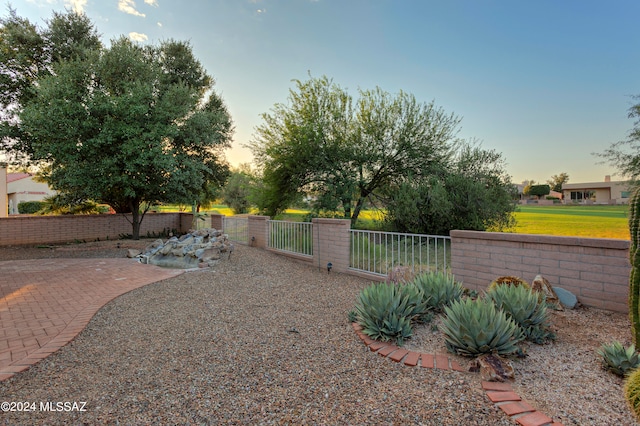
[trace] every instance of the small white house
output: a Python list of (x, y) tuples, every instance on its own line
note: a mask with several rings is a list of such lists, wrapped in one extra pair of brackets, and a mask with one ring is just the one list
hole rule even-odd
[(33, 201), (41, 201), (46, 197), (54, 195), (55, 191), (49, 188), (46, 183), (36, 181), (32, 175), (27, 173), (6, 173), (6, 189), (8, 208), (9, 214), (18, 214), (18, 205), (20, 202)]

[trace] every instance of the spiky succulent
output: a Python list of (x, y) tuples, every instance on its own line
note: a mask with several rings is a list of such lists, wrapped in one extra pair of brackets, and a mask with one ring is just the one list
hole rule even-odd
[(402, 345), (403, 341), (412, 335), (412, 321), (426, 314), (429, 309), (421, 291), (410, 285), (396, 285), (389, 283), (377, 283), (365, 288), (359, 293), (355, 308), (355, 316), (358, 322), (363, 328), (363, 332), (372, 338), (384, 341), (391, 341), (395, 340), (398, 345)]
[(619, 341), (615, 341), (609, 344), (604, 344), (598, 349), (597, 353), (602, 356), (605, 368), (620, 376), (624, 376), (640, 366), (640, 361), (639, 356), (635, 349), (635, 345), (632, 344), (626, 349)]
[(461, 298), (464, 292), (464, 288), (461, 283), (455, 281), (454, 276), (441, 272), (429, 272), (417, 275), (413, 282), (415, 286), (422, 290), (425, 296), (430, 296), (429, 306), (437, 310), (442, 310), (442, 308), (452, 302)]
[(635, 369), (629, 373), (624, 382), (624, 394), (633, 414), (634, 414), (637, 420), (640, 420), (640, 369)]
[(517, 344), (523, 340), (524, 336), (520, 327), (502, 311), (497, 309), (491, 301), (480, 299), (473, 300), (469, 299), (461, 299), (444, 308), (445, 315), (440, 329), (444, 333), (446, 347), (449, 351), (465, 356), (476, 356), (487, 353), (496, 353), (500, 355), (513, 355), (519, 350)]
[(491, 288), (487, 291), (486, 296), (489, 300), (493, 301), (497, 308), (503, 311), (517, 323), (522, 329), (527, 340), (540, 344), (555, 338), (555, 334), (550, 331), (548, 325), (548, 313), (545, 300), (540, 298), (538, 293), (525, 286), (498, 285)]

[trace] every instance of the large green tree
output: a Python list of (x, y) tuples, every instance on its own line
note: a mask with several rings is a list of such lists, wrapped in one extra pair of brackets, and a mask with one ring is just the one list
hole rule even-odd
[(113, 40), (110, 47), (90, 51), (86, 56), (53, 63), (51, 75), (38, 78), (32, 99), (25, 103), (19, 115), (20, 126), (29, 141), (28, 155), (45, 166), (42, 177), (56, 190), (109, 204), (119, 213), (132, 213), (133, 238), (139, 238), (140, 224), (149, 205), (156, 202), (194, 202), (207, 183), (218, 178), (226, 169), (221, 150), (228, 146), (232, 131), (231, 120), (222, 100), (212, 89), (213, 81), (194, 56), (188, 43), (169, 40), (157, 46), (142, 47), (125, 38)]
[(634, 120), (633, 127), (629, 132), (627, 138), (624, 140), (613, 143), (603, 152), (594, 154), (603, 159), (603, 162), (608, 164), (616, 169), (621, 176), (628, 178), (636, 185), (640, 177), (640, 94), (632, 97), (634, 100), (639, 102), (631, 106), (628, 111), (628, 117)]
[(456, 145), (459, 119), (430, 103), (420, 103), (410, 94), (403, 92), (392, 95), (380, 89), (359, 91), (359, 97), (355, 103), (349, 93), (324, 76), (303, 81), (296, 80), (287, 104), (276, 104), (270, 113), (263, 114), (263, 124), (257, 128), (251, 147), (258, 164), (262, 170), (265, 187), (260, 205), (268, 214), (273, 215), (285, 208), (304, 194), (312, 196), (321, 208), (341, 210), (354, 224), (366, 202), (380, 196), (380, 190), (405, 180), (410, 176), (417, 177), (429, 175), (443, 166), (453, 153)]
[(91, 52), (102, 47), (99, 36), (93, 24), (84, 14), (68, 13), (54, 13), (44, 29), (33, 24), (28, 20), (17, 15), (15, 10), (10, 8), (7, 15), (0, 20), (0, 150), (9, 153), (12, 162), (25, 166), (29, 164), (32, 151), (29, 135), (24, 132), (19, 119), (19, 115), (26, 104), (36, 96), (35, 91), (39, 79), (53, 75), (55, 65), (63, 60), (86, 59)]

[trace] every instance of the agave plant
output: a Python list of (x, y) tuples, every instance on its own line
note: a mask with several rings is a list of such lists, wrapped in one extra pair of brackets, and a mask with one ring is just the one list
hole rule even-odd
[(539, 294), (528, 287), (523, 286), (497, 285), (488, 290), (486, 294), (487, 298), (493, 302), (497, 308), (503, 311), (521, 327), (527, 340), (541, 344), (556, 337), (548, 328), (548, 313), (545, 301), (540, 299)]
[(461, 283), (455, 281), (454, 276), (441, 272), (428, 272), (419, 275), (413, 280), (414, 285), (420, 289), (425, 296), (430, 296), (429, 305), (436, 310), (442, 310), (443, 307), (461, 298), (464, 292), (464, 288)]
[(396, 285), (388, 283), (379, 283), (371, 285), (360, 292), (355, 307), (355, 316), (358, 322), (363, 328), (363, 332), (372, 338), (384, 341), (395, 340), (398, 345), (402, 345), (403, 341), (412, 335), (412, 321), (427, 313), (429, 308), (424, 299), (422, 292), (410, 285)]
[(625, 376), (632, 370), (637, 369), (640, 365), (640, 361), (639, 356), (635, 349), (635, 344), (625, 348), (619, 341), (615, 341), (609, 344), (604, 344), (599, 348), (597, 352), (603, 359), (606, 368), (620, 376)]
[(461, 299), (444, 308), (445, 316), (441, 326), (441, 330), (445, 337), (445, 343), (448, 350), (463, 356), (476, 356), (487, 353), (496, 353), (500, 355), (511, 355), (517, 353), (519, 349), (517, 344), (524, 339), (522, 329), (502, 311), (497, 309), (491, 301), (483, 299)]

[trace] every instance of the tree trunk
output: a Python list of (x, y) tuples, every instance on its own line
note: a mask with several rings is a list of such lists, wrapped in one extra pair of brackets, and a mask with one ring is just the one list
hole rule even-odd
[(140, 202), (136, 200), (130, 201), (132, 216), (132, 240), (140, 240), (140, 226), (141, 222), (140, 211)]

